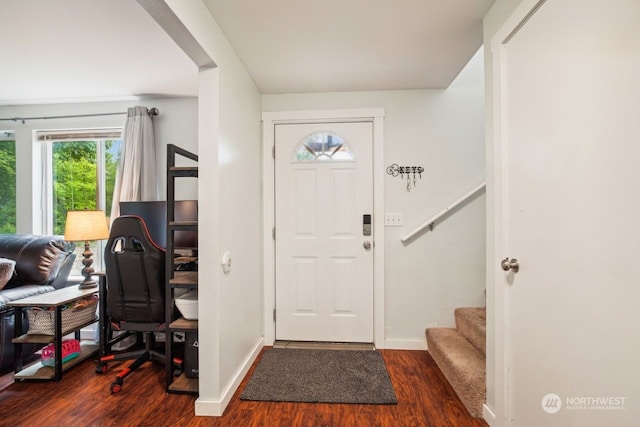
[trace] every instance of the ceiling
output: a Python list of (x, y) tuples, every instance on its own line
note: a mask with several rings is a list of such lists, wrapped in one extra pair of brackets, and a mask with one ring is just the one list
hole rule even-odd
[[(495, 0), (326, 0), (311, 2), (296, 0), (203, 0), (249, 71), (262, 93), (278, 93), (433, 88), (446, 88), (482, 44), (482, 18)], [(4, 17), (0, 30), (0, 49), (4, 58), (0, 71), (0, 104), (9, 104), (121, 99), (150, 96), (197, 96), (197, 67), (135, 0), (0, 0), (0, 15)]]
[(4, 58), (0, 67), (0, 104), (113, 99), (125, 99), (129, 97), (158, 95), (197, 96), (197, 67), (135, 0), (0, 0), (0, 16), (4, 17), (0, 30), (0, 50)]
[(203, 0), (263, 93), (279, 93), (439, 88), (446, 88), (482, 45), (482, 20), (495, 0), (327, 0), (311, 1), (289, 0)]

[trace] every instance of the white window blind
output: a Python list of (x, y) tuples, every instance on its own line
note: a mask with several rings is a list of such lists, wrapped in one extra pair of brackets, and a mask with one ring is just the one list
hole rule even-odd
[(122, 134), (122, 128), (106, 128), (102, 129), (90, 129), (68, 130), (56, 130), (36, 131), (36, 137), (38, 141), (56, 142), (63, 141), (78, 141), (85, 140), (108, 139), (120, 139)]

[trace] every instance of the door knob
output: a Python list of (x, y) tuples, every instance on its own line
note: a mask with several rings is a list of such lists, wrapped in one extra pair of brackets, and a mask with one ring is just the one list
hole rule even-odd
[(505, 271), (513, 270), (514, 273), (517, 273), (519, 270), (519, 264), (517, 259), (513, 258), (510, 261), (508, 257), (501, 261), (501, 268)]
[(363, 247), (367, 250), (369, 250), (371, 247), (371, 243), (370, 241), (366, 241), (363, 243)]

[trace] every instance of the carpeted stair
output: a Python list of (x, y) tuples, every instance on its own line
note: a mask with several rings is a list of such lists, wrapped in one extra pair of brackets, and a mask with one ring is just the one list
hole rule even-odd
[(467, 307), (469, 308), (456, 308), (454, 312), (456, 328), (426, 328), (428, 351), (471, 415), (475, 417), (481, 417), (486, 393), (486, 345), (485, 341), (486, 331), (486, 308)]

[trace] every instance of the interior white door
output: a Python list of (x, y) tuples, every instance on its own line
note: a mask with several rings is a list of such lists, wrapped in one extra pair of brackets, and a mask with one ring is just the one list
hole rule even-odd
[(362, 225), (372, 213), (373, 206), (372, 187), (372, 122), (356, 123), (304, 124), (280, 124), (275, 126), (275, 155), (276, 291), (276, 340), (351, 342), (373, 342), (373, 230), (366, 236)]
[(605, 2), (598, 0), (546, 1), (502, 48), (502, 148), (495, 165), (503, 174), (502, 197), (497, 198), (504, 222), (496, 225), (504, 230), (503, 256), (518, 260), (519, 270), (500, 271), (507, 300), (507, 420), (514, 426), (632, 426), (640, 420), (640, 376), (636, 367), (640, 354), (640, 270), (636, 266), (640, 252), (640, 199), (639, 195), (640, 171), (640, 3), (636, 0)]

